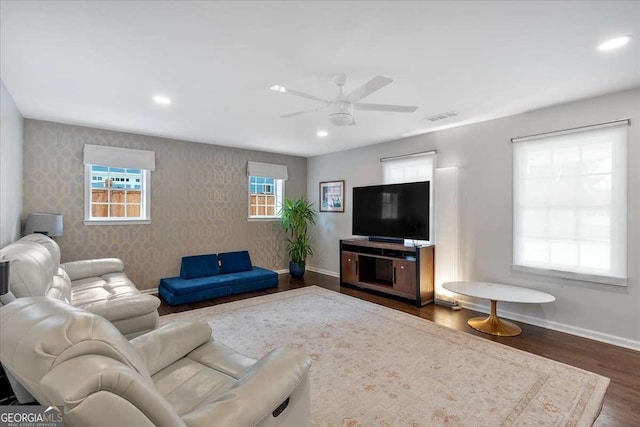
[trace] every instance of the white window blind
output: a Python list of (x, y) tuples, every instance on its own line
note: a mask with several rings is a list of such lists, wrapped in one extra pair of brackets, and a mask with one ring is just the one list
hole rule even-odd
[(418, 155), (414, 155), (403, 157), (384, 159), (382, 163), (383, 167), (383, 183), (388, 184), (427, 181), (432, 181), (435, 162), (435, 152)]
[(626, 285), (627, 267), (626, 243), (627, 207), (627, 122), (604, 126), (597, 126), (513, 140), (513, 266), (517, 269), (574, 279), (621, 285)]
[(255, 162), (249, 161), (247, 165), (247, 176), (252, 176), (272, 178), (284, 180), (288, 180), (288, 170), (286, 165), (282, 165), (265, 163)]
[(84, 165), (97, 165), (133, 169), (142, 169), (151, 171), (155, 171), (155, 152), (150, 151), (130, 149), (115, 147), (91, 145), (87, 144), (84, 147)]
[(390, 184), (429, 181), (430, 185), (429, 215), (431, 219), (429, 235), (431, 236), (430, 242), (434, 241), (434, 177), (436, 153), (432, 152), (413, 154), (405, 156), (401, 156), (381, 159), (383, 170), (383, 184)]

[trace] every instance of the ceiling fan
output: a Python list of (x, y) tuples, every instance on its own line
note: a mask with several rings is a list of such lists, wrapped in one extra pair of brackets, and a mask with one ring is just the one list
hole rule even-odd
[(417, 106), (408, 106), (381, 104), (375, 104), (359, 103), (359, 101), (384, 87), (394, 81), (389, 78), (381, 76), (375, 77), (350, 93), (344, 96), (343, 89), (347, 77), (343, 74), (334, 76), (333, 81), (340, 89), (335, 99), (329, 100), (277, 85), (270, 87), (270, 89), (279, 92), (309, 99), (323, 103), (323, 105), (313, 109), (291, 113), (280, 116), (282, 118), (287, 118), (315, 112), (330, 108), (329, 113), (329, 121), (336, 126), (351, 126), (356, 124), (353, 115), (354, 110), (397, 112), (410, 113), (416, 111)]

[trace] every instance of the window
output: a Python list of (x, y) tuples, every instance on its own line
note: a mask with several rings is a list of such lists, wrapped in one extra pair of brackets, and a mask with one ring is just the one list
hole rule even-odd
[[(435, 151), (420, 153), (403, 156), (384, 158), (381, 159), (383, 167), (383, 184), (392, 184), (414, 182), (431, 181), (429, 207), (430, 226), (429, 234), (431, 238), (430, 242), (435, 241), (433, 232), (434, 216), (433, 204), (434, 196), (434, 174), (436, 154)], [(398, 214), (389, 210), (385, 202), (385, 210), (382, 214), (391, 217)]]
[(269, 219), (281, 217), (281, 208), (284, 196), (284, 184), (288, 176), (287, 166), (254, 162), (248, 162), (247, 168), (247, 172), (249, 184), (248, 215), (249, 219)]
[(151, 171), (155, 169), (155, 156), (153, 152), (99, 146), (85, 145), (85, 224), (117, 224), (150, 223), (150, 181)]
[(513, 269), (574, 279), (621, 285), (626, 284), (627, 130), (620, 122), (518, 139), (513, 139)]
[(148, 194), (148, 184), (143, 187), (143, 183), (148, 183), (149, 171), (138, 169), (128, 169), (94, 165), (87, 165), (91, 178), (90, 215), (88, 220), (103, 220), (112, 218), (141, 220), (148, 219), (145, 200), (143, 196), (143, 189)]
[(282, 205), (282, 197), (284, 185), (284, 181), (273, 178), (250, 176), (250, 207), (249, 218), (278, 218), (281, 216), (279, 212)]

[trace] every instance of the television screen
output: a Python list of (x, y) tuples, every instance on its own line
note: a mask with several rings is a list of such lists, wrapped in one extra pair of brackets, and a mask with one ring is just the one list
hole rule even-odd
[(410, 183), (382, 185), (353, 188), (353, 203), (352, 234), (356, 235), (424, 240), (429, 240), (429, 214), (430, 182), (416, 182)]

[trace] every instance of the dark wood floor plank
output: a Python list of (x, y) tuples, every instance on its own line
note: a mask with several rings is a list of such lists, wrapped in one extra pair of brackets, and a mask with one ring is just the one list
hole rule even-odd
[(518, 337), (496, 337), (484, 334), (469, 327), (466, 321), (472, 317), (487, 315), (469, 310), (454, 311), (444, 307), (431, 304), (418, 309), (410, 302), (371, 292), (348, 287), (341, 287), (337, 278), (311, 272), (307, 272), (302, 280), (291, 279), (288, 275), (281, 275), (279, 287), (273, 289), (230, 296), (189, 304), (170, 306), (163, 301), (159, 309), (161, 315), (185, 311), (233, 301), (315, 285), (401, 311), (429, 320), (441, 325), (500, 343), (515, 348), (609, 377), (611, 381), (596, 426), (640, 426), (640, 352), (527, 324), (518, 323), (523, 332)]

